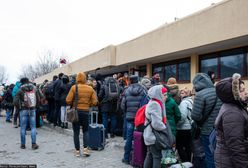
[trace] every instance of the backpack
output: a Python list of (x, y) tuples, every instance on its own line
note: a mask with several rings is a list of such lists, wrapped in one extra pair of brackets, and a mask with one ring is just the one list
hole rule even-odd
[(44, 88), (44, 94), (46, 98), (53, 98), (54, 94), (54, 82), (49, 82), (51, 83), (47, 83), (44, 87), (43, 90)]
[[(147, 104), (144, 105), (138, 109), (136, 113), (135, 118), (134, 124), (137, 131), (143, 132), (144, 130), (149, 124), (145, 125), (147, 126), (144, 125), (146, 117), (145, 114)], [(158, 101), (153, 99), (152, 99), (151, 101)]]
[(36, 99), (36, 93), (34, 88), (33, 90), (29, 91), (24, 91), (24, 103), (23, 101), (24, 107), (31, 108), (36, 107), (36, 102), (37, 104)]
[(105, 92), (106, 100), (109, 101), (117, 100), (119, 97), (120, 93), (120, 89), (119, 89), (117, 81), (112, 77), (107, 77), (105, 80), (104, 88)]

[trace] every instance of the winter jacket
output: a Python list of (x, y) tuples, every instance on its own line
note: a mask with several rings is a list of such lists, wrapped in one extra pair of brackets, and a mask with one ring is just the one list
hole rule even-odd
[[(155, 144), (156, 137), (155, 136), (152, 130), (152, 128), (159, 131), (166, 129), (166, 125), (164, 124), (162, 120), (162, 116), (164, 115), (165, 117), (165, 109), (163, 104), (163, 110), (158, 102), (151, 100), (150, 100), (146, 107), (145, 113), (147, 120), (146, 118), (144, 126), (145, 125), (149, 124), (150, 121), (152, 123), (146, 127), (143, 134), (145, 144), (147, 145), (151, 145)], [(161, 102), (162, 105), (163, 103), (163, 97), (162, 92), (161, 90), (163, 86), (161, 85), (158, 85), (151, 87), (148, 92), (148, 94), (151, 99), (155, 99)], [(164, 114), (162, 115), (162, 112)]]
[(14, 101), (14, 105), (19, 109), (24, 110), (30, 109), (30, 108), (27, 108), (24, 103), (24, 96), (25, 92), (28, 92), (34, 90), (35, 94), (36, 102), (36, 107), (32, 108), (31, 109), (37, 109), (39, 107), (40, 99), (38, 91), (35, 86), (31, 83), (26, 83), (28, 84), (24, 84), (20, 86), (20, 88), (16, 94)]
[(137, 83), (132, 83), (134, 84), (130, 84), (128, 88), (125, 91), (124, 95), (122, 99), (121, 106), (122, 110), (126, 113), (126, 119), (133, 122), (135, 117), (135, 115), (139, 107), (141, 101), (145, 94), (145, 90), (144, 89), (141, 85)]
[(54, 93), (54, 97), (55, 101), (60, 101), (60, 91), (59, 93), (60, 88), (63, 83), (61, 79), (58, 78), (54, 83), (53, 85)]
[(70, 90), (70, 85), (68, 82), (67, 84), (63, 83), (62, 84), (59, 89), (60, 101), (60, 105), (62, 106), (66, 106), (67, 105), (66, 102), (66, 98)]
[(18, 81), (17, 81), (14, 88), (13, 87), (12, 95), (13, 99), (15, 97), (17, 92), (19, 89), (21, 85), (22, 84)]
[[(211, 80), (207, 74), (203, 73), (198, 73), (193, 80), (193, 83), (196, 93), (194, 100), (192, 113), (191, 117), (197, 124), (201, 126), (201, 134), (204, 135), (209, 135), (214, 126), (214, 122), (217, 116), (219, 111), (222, 104), (222, 102), (217, 98), (216, 97), (216, 93), (215, 88)], [(202, 119), (207, 116), (208, 116), (206, 120), (202, 124)], [(215, 107), (213, 108), (213, 107), (215, 103)], [(211, 112), (212, 107), (213, 109)]]
[[(76, 83), (78, 87), (78, 103), (77, 108), (80, 110), (88, 111), (90, 106), (96, 106), (98, 102), (97, 99), (96, 94), (93, 88), (92, 87), (87, 85), (86, 82), (86, 77), (84, 73), (80, 73), (77, 75), (76, 82)], [(76, 90), (76, 85), (73, 85), (70, 90), (66, 98), (66, 101), (67, 105), (72, 105), (75, 96)]]
[(167, 121), (169, 122), (173, 135), (176, 136), (176, 129), (178, 121), (181, 119), (181, 113), (178, 107), (178, 105), (175, 101), (175, 100), (171, 98), (170, 94), (167, 94), (167, 97), (165, 105), (166, 107), (166, 113)]
[(177, 126), (177, 130), (190, 130), (191, 128), (191, 113), (193, 105), (193, 101), (191, 97), (186, 97), (184, 98), (183, 98), (179, 106), (179, 107), (181, 114), (181, 119), (178, 121)]
[(234, 95), (238, 95), (239, 90), (239, 86), (236, 86), (238, 89), (234, 89), (233, 85), (235, 85), (231, 78), (227, 78), (220, 81), (216, 86), (216, 90), (218, 97), (222, 100), (223, 104), (221, 108), (218, 116), (215, 122), (215, 127), (217, 131), (217, 144), (214, 155), (215, 159), (215, 164), (216, 168), (248, 168), (248, 114), (246, 108), (242, 102), (240, 102), (239, 98), (235, 98)]

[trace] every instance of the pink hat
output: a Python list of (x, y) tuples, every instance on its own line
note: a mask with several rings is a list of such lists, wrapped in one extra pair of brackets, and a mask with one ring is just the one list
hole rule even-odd
[(162, 94), (163, 94), (167, 92), (167, 89), (164, 87), (163, 86), (161, 92), (162, 90)]

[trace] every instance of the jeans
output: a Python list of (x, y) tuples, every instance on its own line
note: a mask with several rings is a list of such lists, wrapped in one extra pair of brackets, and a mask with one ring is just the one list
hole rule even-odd
[(108, 118), (110, 117), (111, 126), (110, 133), (113, 134), (114, 134), (116, 127), (117, 121), (116, 114), (112, 113), (108, 114), (108, 112), (102, 112), (103, 125), (104, 125), (106, 131), (105, 132), (106, 136), (108, 132)]
[(124, 151), (124, 159), (125, 161), (129, 161), (130, 155), (131, 150), (132, 152), (132, 142), (133, 138), (134, 126), (134, 122), (126, 121), (127, 123), (127, 130), (126, 139), (126, 143), (124, 149), (125, 153)]
[(21, 144), (24, 145), (25, 145), (25, 138), (26, 130), (28, 122), (30, 123), (31, 131), (31, 138), (32, 144), (35, 144), (36, 142), (36, 111), (34, 110), (21, 110), (20, 113), (20, 122), (21, 120), (20, 124), (21, 128), (20, 130), (21, 140)]
[(7, 108), (6, 111), (6, 121), (10, 121), (11, 117), (12, 109), (11, 108)]
[(161, 168), (161, 164), (162, 154), (161, 150), (158, 149), (154, 146), (156, 145), (149, 145), (151, 146), (147, 146), (147, 152), (146, 157), (144, 163), (144, 168)]
[(83, 134), (83, 141), (84, 145), (83, 143), (84, 148), (88, 147), (88, 135), (89, 119), (89, 112), (87, 111), (78, 111), (78, 115), (79, 121), (75, 123), (73, 123), (74, 142), (75, 148), (76, 150), (80, 150), (80, 139), (79, 141), (80, 126), (84, 127), (82, 128)]
[(63, 123), (67, 122), (67, 112), (66, 112), (69, 107), (70, 109), (70, 106), (61, 106), (61, 111), (60, 109), (61, 113), (61, 122)]
[(202, 143), (204, 147), (205, 155), (205, 167), (208, 168), (215, 168), (214, 160), (214, 156), (211, 152), (209, 148), (209, 135), (201, 135), (201, 137), (200, 138)]

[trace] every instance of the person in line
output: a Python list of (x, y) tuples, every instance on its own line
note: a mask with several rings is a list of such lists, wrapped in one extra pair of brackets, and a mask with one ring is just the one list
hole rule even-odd
[(144, 168), (161, 168), (162, 150), (163, 149), (158, 149), (155, 145), (156, 138), (152, 130), (153, 129), (160, 131), (167, 129), (162, 116), (166, 116), (164, 103), (166, 100), (166, 95), (167, 89), (165, 88), (161, 85), (158, 85), (151, 87), (148, 92), (148, 94), (151, 99), (147, 105), (146, 108), (145, 112), (146, 118), (144, 126), (145, 125), (149, 125), (145, 128), (143, 136), (144, 137), (144, 141), (147, 147), (147, 152), (144, 164)]
[(213, 129), (215, 120), (219, 112), (222, 103), (217, 97), (215, 88), (210, 78), (207, 74), (203, 73), (197, 73), (193, 80), (193, 86), (195, 90), (196, 94), (194, 100), (193, 107), (191, 115), (192, 119), (197, 123), (198, 127), (200, 127), (200, 139), (202, 144), (204, 148), (205, 156), (205, 167), (208, 168), (214, 168), (214, 157), (209, 147), (209, 136), (211, 132)]
[(217, 143), (214, 156), (215, 160), (215, 164), (216, 168), (248, 168), (248, 122), (247, 99), (247, 93), (245, 90), (245, 85), (241, 78), (240, 74), (235, 73), (232, 77), (227, 78), (220, 80), (216, 86), (216, 91), (217, 95), (223, 103), (220, 110), (219, 114), (216, 119), (215, 124), (216, 133), (217, 137)]
[(124, 149), (124, 156), (122, 160), (123, 163), (128, 164), (129, 164), (130, 153), (132, 149), (132, 144), (134, 128), (134, 119), (137, 111), (139, 107), (140, 103), (142, 99), (145, 95), (145, 90), (138, 82), (139, 77), (137, 75), (133, 75), (131, 76), (130, 77), (130, 84), (128, 88), (124, 91), (124, 94), (122, 98), (121, 107), (125, 114), (126, 126), (126, 141)]
[(38, 92), (35, 86), (30, 82), (28, 78), (23, 78), (19, 81), (21, 82), (21, 86), (17, 93), (16, 92), (16, 96), (14, 100), (14, 104), (19, 110), (20, 108), (20, 128), (21, 126), (20, 132), (21, 140), (21, 144), (20, 148), (25, 150), (26, 146), (25, 147), (26, 140), (26, 130), (28, 122), (29, 120), (29, 124), (31, 128), (31, 133), (32, 149), (37, 150), (39, 147), (36, 142), (36, 110), (39, 105), (40, 100)]
[(183, 162), (191, 162), (191, 139), (192, 141), (191, 134), (191, 114), (193, 103), (193, 101), (190, 95), (190, 90), (186, 87), (185, 87), (180, 90), (180, 92), (181, 102), (179, 106), (179, 107), (181, 114), (181, 118), (177, 124), (176, 144), (177, 149), (181, 160)]
[(80, 155), (80, 142), (79, 140), (80, 126), (82, 126), (83, 132), (83, 155), (86, 156), (90, 156), (90, 151), (88, 148), (88, 137), (89, 117), (89, 107), (92, 106), (96, 106), (98, 102), (96, 94), (92, 87), (87, 85), (86, 82), (86, 77), (85, 73), (81, 72), (83, 73), (78, 73), (76, 79), (76, 84), (72, 86), (66, 98), (66, 101), (67, 105), (71, 106), (75, 105), (73, 103), (76, 93), (76, 87), (78, 87), (78, 103), (77, 107), (78, 111), (78, 115), (79, 121), (75, 123), (71, 124), (73, 125), (74, 140), (75, 150), (75, 156), (79, 157)]

